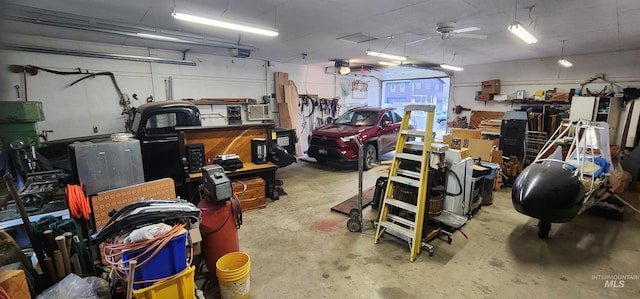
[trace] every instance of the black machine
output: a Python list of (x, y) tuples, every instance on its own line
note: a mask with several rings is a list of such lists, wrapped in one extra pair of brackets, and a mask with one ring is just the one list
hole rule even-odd
[(210, 201), (215, 202), (219, 202), (224, 201), (229, 199), (233, 196), (233, 192), (231, 182), (227, 176), (225, 175), (224, 170), (220, 165), (215, 164), (211, 165), (202, 167), (202, 173), (205, 180), (203, 184), (202, 190), (204, 198), (209, 198)]
[(257, 164), (263, 164), (267, 163), (268, 156), (267, 149), (267, 140), (263, 138), (255, 138), (251, 140), (252, 158), (252, 163)]
[(196, 173), (200, 171), (201, 167), (205, 165), (204, 144), (201, 143), (197, 144), (187, 144), (186, 146), (187, 168), (190, 173)]

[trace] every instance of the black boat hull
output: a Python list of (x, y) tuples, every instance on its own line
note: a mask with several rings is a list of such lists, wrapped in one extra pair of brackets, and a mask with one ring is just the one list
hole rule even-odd
[(582, 183), (569, 171), (561, 167), (539, 164), (532, 164), (523, 171), (517, 178), (512, 189), (512, 201), (515, 209), (521, 213), (545, 222), (562, 223), (567, 222), (577, 216), (580, 211), (584, 201), (585, 189)]

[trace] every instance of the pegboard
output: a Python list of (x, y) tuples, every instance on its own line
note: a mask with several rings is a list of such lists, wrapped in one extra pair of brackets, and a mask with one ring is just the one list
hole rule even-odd
[(109, 219), (109, 213), (113, 210), (118, 210), (130, 203), (138, 201), (142, 198), (146, 199), (175, 199), (176, 197), (174, 182), (170, 177), (156, 180), (115, 189), (101, 192), (94, 196), (90, 197), (90, 202), (94, 220), (94, 227), (99, 230)]

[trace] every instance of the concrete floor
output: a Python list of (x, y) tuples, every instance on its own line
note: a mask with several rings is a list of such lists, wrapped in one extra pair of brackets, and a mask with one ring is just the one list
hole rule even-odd
[[(469, 239), (459, 233), (455, 233), (452, 245), (439, 240), (433, 240), (434, 254), (431, 258), (424, 250), (414, 263), (409, 261), (409, 251), (405, 243), (387, 235), (377, 244), (373, 243), (374, 230), (367, 224), (363, 233), (351, 233), (346, 228), (347, 216), (329, 211), (332, 206), (357, 194), (358, 176), (355, 170), (342, 170), (302, 161), (277, 171), (277, 178), (284, 181), (284, 189), (289, 194), (274, 202), (268, 201), (267, 208), (243, 213), (244, 223), (239, 231), (240, 248), (251, 256), (251, 298), (468, 298), (640, 298), (640, 216), (626, 208), (623, 222), (605, 219), (585, 214), (566, 224), (554, 224), (548, 240), (542, 240), (537, 237), (537, 221), (514, 211), (511, 202), (511, 189), (507, 188), (495, 193), (494, 205), (483, 207), (462, 229)], [(624, 287), (605, 289), (605, 280), (597, 279), (593, 275), (636, 275), (624, 281)], [(364, 188), (373, 186), (381, 172), (374, 169), (364, 173)], [(625, 198), (640, 208), (640, 194), (628, 193)], [(374, 211), (367, 207), (364, 218), (372, 220), (375, 216)], [(206, 298), (217, 298), (216, 290), (210, 289)]]

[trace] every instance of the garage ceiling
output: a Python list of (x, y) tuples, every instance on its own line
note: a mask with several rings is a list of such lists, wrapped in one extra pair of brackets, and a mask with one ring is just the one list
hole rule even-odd
[[(636, 0), (537, 0), (497, 0), (474, 1), (470, 0), (321, 0), (112, 0), (108, 1), (92, 0), (9, 0), (9, 9), (5, 9), (6, 29), (16, 33), (115, 44), (215, 54), (226, 53), (226, 48), (236, 44), (253, 49), (250, 58), (299, 64), (332, 65), (331, 59), (348, 59), (354, 64), (367, 63), (376, 64), (379, 60), (364, 54), (367, 50), (391, 53), (410, 57), (407, 63), (449, 63), (462, 66), (503, 61), (560, 56), (563, 39), (565, 56), (592, 53), (640, 49), (640, 1)], [(183, 34), (225, 45), (223, 47), (167, 42), (111, 33), (58, 27), (23, 21), (24, 15), (35, 15), (31, 8), (46, 10), (49, 18), (75, 19), (85, 28), (91, 28), (103, 21), (127, 28), (135, 27)], [(278, 30), (279, 36), (272, 38), (191, 24), (173, 19), (170, 14), (173, 10), (208, 17), (217, 17), (241, 23), (249, 23)], [(457, 36), (442, 40), (435, 31), (438, 22), (456, 22), (456, 28), (479, 27), (474, 33), (486, 35), (486, 39), (465, 38)], [(514, 22), (516, 11), (518, 21), (538, 38), (538, 44), (528, 45), (515, 38), (506, 28)], [(354, 34), (372, 36), (378, 39), (360, 43), (349, 42), (337, 38)], [(431, 36), (435, 37), (413, 44), (407, 43)]]

